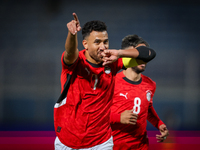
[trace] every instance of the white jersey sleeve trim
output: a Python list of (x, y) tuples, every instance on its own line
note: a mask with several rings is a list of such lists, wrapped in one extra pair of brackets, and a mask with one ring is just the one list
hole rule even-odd
[(61, 103), (56, 103), (54, 106), (54, 108), (57, 108), (65, 104), (66, 104), (67, 97), (60, 102)]

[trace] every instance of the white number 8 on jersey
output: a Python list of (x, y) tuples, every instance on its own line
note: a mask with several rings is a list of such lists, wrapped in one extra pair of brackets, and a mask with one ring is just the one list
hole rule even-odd
[(133, 113), (138, 114), (139, 114), (140, 110), (141, 100), (139, 97), (136, 97), (134, 100)]

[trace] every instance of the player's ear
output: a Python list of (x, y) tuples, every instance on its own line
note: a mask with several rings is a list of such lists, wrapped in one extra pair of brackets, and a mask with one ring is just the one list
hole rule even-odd
[(87, 50), (88, 49), (88, 45), (87, 40), (83, 40), (82, 43), (85, 49)]

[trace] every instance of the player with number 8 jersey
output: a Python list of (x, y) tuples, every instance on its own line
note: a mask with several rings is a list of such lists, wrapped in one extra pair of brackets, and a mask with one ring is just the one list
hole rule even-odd
[[(156, 87), (156, 86), (155, 82), (151, 80), (151, 79), (143, 75), (142, 74), (141, 79), (137, 82), (132, 81), (125, 77), (122, 70), (122, 72), (118, 73), (115, 80), (116, 83), (114, 95), (113, 102), (111, 109), (112, 116), (115, 116), (115, 118), (111, 117), (112, 124), (111, 125), (113, 131), (112, 132), (114, 143), (114, 147), (118, 145), (121, 145), (124, 149), (125, 150), (127, 146), (123, 143), (131, 144), (131, 146), (133, 142), (143, 144), (148, 143), (147, 133), (146, 131), (148, 111), (151, 106), (152, 108), (152, 98), (154, 94)], [(123, 111), (127, 110), (131, 110), (132, 108), (134, 113), (138, 114), (137, 122), (136, 125), (125, 124), (121, 124), (120, 121), (120, 115)], [(157, 126), (157, 123), (153, 125)]]
[[(111, 108), (111, 123), (112, 133), (114, 144), (113, 150), (148, 150), (149, 145), (146, 128), (147, 124), (147, 120), (155, 127), (161, 131), (161, 135), (157, 135), (158, 142), (161, 142), (165, 140), (167, 135), (168, 135), (168, 131), (165, 124), (161, 121), (153, 107), (153, 98), (156, 88), (156, 83), (148, 77), (140, 73), (145, 70), (146, 66), (145, 61), (143, 63), (135, 67), (128, 68), (122, 71), (116, 75), (115, 84), (115, 88), (112, 107)], [(142, 46), (148, 46), (148, 43), (141, 38), (136, 35), (130, 35), (125, 37), (122, 41), (122, 49), (128, 49), (133, 47)]]
[[(152, 112), (148, 112), (149, 108), (151, 109), (153, 108), (152, 103), (152, 97), (154, 96), (155, 88), (156, 90), (156, 85), (154, 81), (153, 81), (149, 78), (143, 75), (141, 75), (141, 79), (137, 82), (132, 81), (125, 77), (123, 71), (119, 73), (118, 73), (116, 77), (116, 83), (114, 95), (113, 102), (111, 109), (111, 117), (112, 121), (111, 126), (113, 131), (112, 132), (114, 143), (114, 150), (116, 146), (117, 147), (122, 147), (118, 149), (128, 150), (126, 149), (132, 147), (138, 148), (143, 145), (148, 144), (147, 132), (146, 130), (147, 122), (147, 118), (152, 116), (148, 116), (148, 113), (151, 115)], [(126, 110), (133, 110), (133, 113), (138, 114), (137, 122), (135, 125), (127, 124), (121, 124), (120, 121), (120, 114)], [(157, 115), (157, 120), (153, 122), (152, 122), (156, 128), (157, 127), (161, 124), (163, 124)], [(158, 119), (160, 124), (156, 124)]]

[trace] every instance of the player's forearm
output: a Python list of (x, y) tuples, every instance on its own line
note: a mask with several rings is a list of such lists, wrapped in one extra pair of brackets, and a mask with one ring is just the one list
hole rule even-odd
[(161, 119), (160, 119), (158, 115), (153, 107), (154, 106), (150, 106), (148, 112), (147, 120), (155, 127), (158, 129), (161, 124), (164, 124)]
[(122, 50), (120, 49), (118, 53), (118, 57), (121, 58), (123, 57), (136, 58), (138, 57), (139, 53), (137, 49), (133, 48), (134, 49), (128, 49)]
[(118, 57), (124, 57), (135, 58), (145, 61), (143, 62), (148, 62), (152, 60), (156, 56), (156, 52), (152, 49), (144, 46), (138, 46), (140, 47), (129, 49), (123, 50), (119, 50), (118, 55)]
[(110, 116), (110, 123), (112, 124), (116, 123), (120, 123), (120, 114), (111, 113)]
[(66, 39), (65, 46), (65, 52), (64, 59), (66, 63), (70, 64), (72, 63), (77, 59), (78, 55), (78, 48), (77, 50), (78, 45), (77, 34), (74, 35), (69, 32), (68, 31), (68, 35)]
[(72, 33), (68, 32), (68, 35), (66, 39), (65, 46), (65, 51), (70, 54), (70, 53), (74, 53), (77, 49), (78, 45), (77, 34), (73, 35)]

